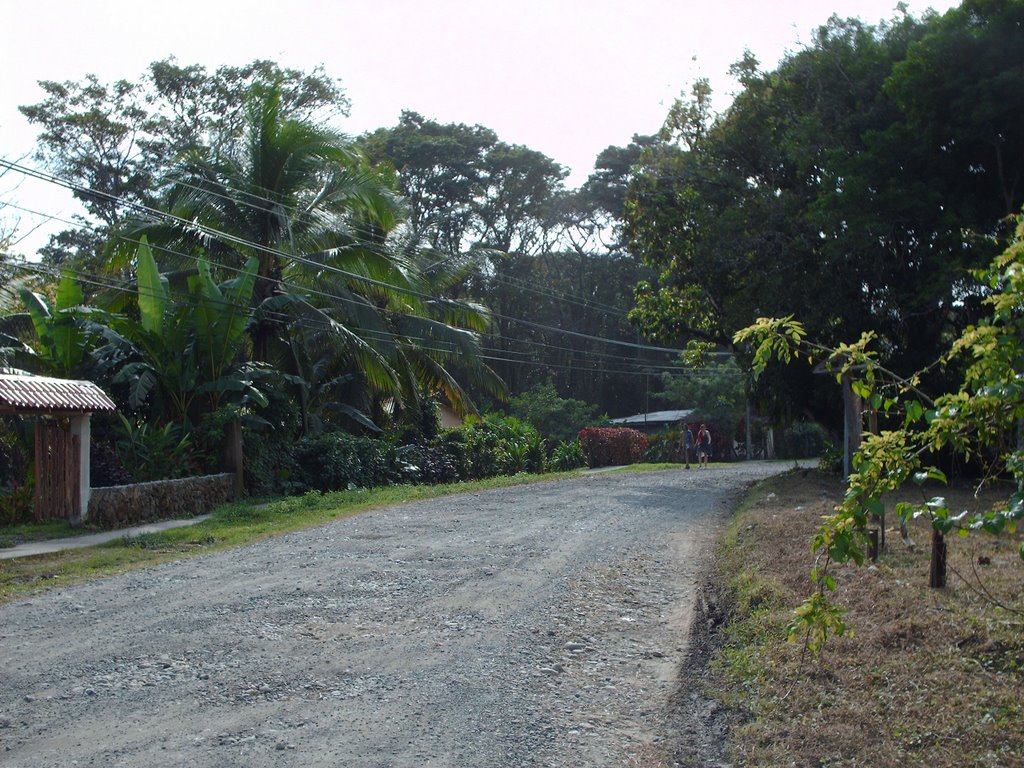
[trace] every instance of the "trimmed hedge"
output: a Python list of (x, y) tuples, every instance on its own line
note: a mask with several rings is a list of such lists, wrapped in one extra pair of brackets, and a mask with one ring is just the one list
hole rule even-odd
[(589, 467), (593, 468), (605, 466), (626, 465), (640, 462), (648, 444), (647, 437), (639, 431), (628, 428), (591, 427), (582, 429), (579, 433), (579, 441)]

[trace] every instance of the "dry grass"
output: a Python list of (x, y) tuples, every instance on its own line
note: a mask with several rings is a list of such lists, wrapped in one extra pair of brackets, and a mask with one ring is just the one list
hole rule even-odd
[[(949, 541), (949, 585), (943, 590), (928, 589), (930, 533), (923, 522), (912, 525), (917, 551), (906, 551), (896, 530), (887, 531), (888, 550), (876, 565), (842, 567), (833, 572), (840, 584), (833, 598), (849, 611), (845, 619), (852, 634), (831, 640), (819, 660), (783, 639), (792, 609), (809, 593), (810, 539), (843, 492), (836, 477), (804, 470), (761, 486), (736, 519), (719, 553), (719, 564), (736, 596), (737, 610), (714, 674), (716, 695), (742, 716), (733, 734), (735, 762), (749, 766), (1024, 766), (1024, 572), (1024, 564), (1017, 554), (1020, 538), (998, 540), (985, 535)], [(989, 505), (993, 499), (974, 499), (967, 489), (943, 489), (943, 495), (963, 506)]]

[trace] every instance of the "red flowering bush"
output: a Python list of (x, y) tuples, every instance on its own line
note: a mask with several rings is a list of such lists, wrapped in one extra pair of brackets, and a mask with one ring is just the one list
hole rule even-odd
[(588, 427), (579, 431), (579, 441), (588, 465), (592, 468), (605, 466), (624, 465), (638, 463), (642, 458), (648, 444), (648, 439), (644, 434), (634, 429), (626, 428)]

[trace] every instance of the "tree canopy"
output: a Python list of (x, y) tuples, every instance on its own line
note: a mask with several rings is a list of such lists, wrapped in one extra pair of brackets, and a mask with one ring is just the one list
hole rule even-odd
[(674, 104), (658, 142), (646, 150), (627, 199), (626, 234), (630, 248), (660, 273), (657, 281), (639, 284), (634, 316), (651, 337), (668, 344), (697, 340), (732, 348), (732, 333), (759, 316), (798, 313), (814, 335), (834, 341), (873, 331), (895, 370), (916, 370), (979, 313), (976, 285), (968, 270), (986, 264), (1007, 233), (1001, 219), (1020, 208), (1024, 193), (1019, 183), (1021, 93), (1014, 85), (1020, 70), (1022, 3), (969, 2), (947, 14), (918, 20), (904, 14), (878, 26), (832, 17), (806, 49), (787, 55), (774, 71), (764, 72), (749, 54), (733, 68), (742, 88), (725, 114), (713, 115), (707, 85), (699, 82), (690, 97)]

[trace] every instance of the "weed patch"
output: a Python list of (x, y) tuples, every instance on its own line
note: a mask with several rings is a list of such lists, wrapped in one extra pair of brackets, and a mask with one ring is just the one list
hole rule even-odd
[[(795, 471), (758, 486), (734, 519), (715, 556), (736, 608), (728, 624), (709, 684), (715, 697), (734, 712), (732, 740), (734, 762), (744, 766), (811, 765), (926, 765), (932, 768), (971, 766), (1024, 767), (1021, 692), (1024, 688), (1024, 600), (1021, 595), (1024, 565), (1016, 553), (1020, 534), (999, 539), (980, 535), (949, 542), (950, 584), (942, 590), (928, 589), (929, 531), (923, 524), (913, 524), (910, 537), (926, 546), (907, 551), (896, 529), (886, 531), (887, 550), (875, 565), (838, 567), (836, 600), (846, 609), (847, 636), (830, 639), (820, 660), (808, 656), (798, 643), (786, 642), (786, 627), (792, 611), (810, 591), (808, 575), (813, 559), (809, 544), (822, 519), (842, 497), (838, 478), (813, 471)], [(970, 488), (950, 488), (944, 494), (963, 508), (984, 506), (992, 500), (973, 496)], [(888, 499), (890, 514), (898, 499)]]

